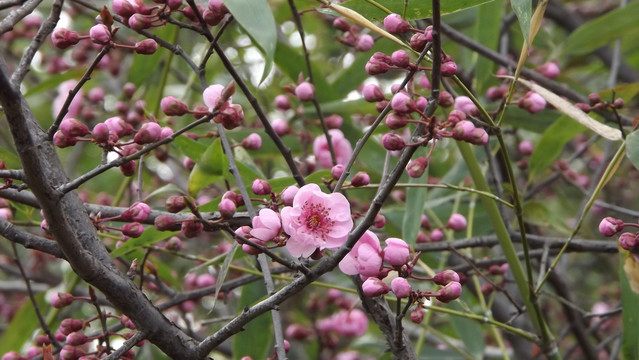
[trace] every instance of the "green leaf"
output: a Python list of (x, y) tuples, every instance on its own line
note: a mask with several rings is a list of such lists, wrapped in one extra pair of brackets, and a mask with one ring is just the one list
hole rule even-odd
[(207, 146), (196, 141), (184, 135), (179, 135), (170, 145), (175, 146), (178, 148), (187, 156), (194, 161), (200, 158), (207, 148)]
[(21, 163), (17, 155), (12, 151), (6, 149), (0, 146), (0, 160), (4, 161), (5, 164), (7, 168), (12, 169), (20, 169), (21, 167)]
[(270, 72), (273, 62), (277, 42), (276, 27), (275, 21), (267, 0), (225, 0), (224, 4), (237, 22), (238, 22), (252, 40), (254, 45), (258, 47), (265, 57), (265, 67), (260, 82), (262, 82)]
[[(628, 276), (632, 276), (637, 277), (637, 268), (635, 260), (628, 256), (625, 251), (621, 254), (620, 269), (621, 297), (622, 303), (622, 320), (623, 326), (622, 337), (622, 350), (623, 358), (629, 360), (639, 359), (639, 342), (636, 340), (639, 339), (639, 307), (636, 306), (639, 304), (639, 294), (633, 292), (630, 286)], [(625, 264), (628, 268), (629, 274), (624, 270), (624, 263), (633, 262), (634, 266), (630, 264)]]
[(626, 137), (626, 155), (635, 167), (635, 168), (639, 169), (639, 131), (634, 131)]
[[(484, 336), (476, 336), (482, 333), (482, 328), (477, 321), (461, 316), (450, 316), (449, 318), (453, 327), (463, 344), (467, 352), (471, 354), (476, 359), (480, 359), (483, 357), (485, 347)], [(458, 302), (452, 302), (446, 306), (461, 312), (465, 311)]]
[(639, 83), (632, 83), (628, 84), (623, 84), (612, 89), (604, 90), (598, 93), (603, 100), (608, 101), (612, 101), (613, 95), (613, 90), (615, 95), (615, 99), (620, 98), (624, 99), (626, 103), (635, 97), (639, 92)]
[(180, 232), (176, 231), (160, 231), (152, 227), (147, 227), (144, 231), (140, 237), (127, 240), (123, 245), (111, 252), (111, 257), (114, 258), (124, 255), (132, 251), (140, 248), (146, 246), (150, 245), (168, 238)]
[(532, 12), (532, 0), (510, 0), (511, 6), (517, 17), (519, 22), (522, 33), (525, 43), (529, 43), (530, 33), (530, 28)]
[[(35, 310), (31, 301), (27, 300), (13, 317), (10, 323), (4, 330), (0, 339), (0, 354), (4, 354), (10, 351), (20, 352), (23, 345), (30, 340), (31, 335), (41, 326), (36, 315)], [(40, 310), (46, 314), (50, 306), (45, 299), (44, 293), (35, 294), (36, 302)]]
[[(245, 356), (249, 356), (254, 359), (264, 359), (271, 355), (272, 348), (273, 328), (270, 313), (264, 313), (243, 327), (244, 330), (235, 335), (232, 340), (233, 360), (239, 360)], [(255, 281), (243, 287), (238, 306), (239, 311), (258, 302), (267, 294), (265, 286), (262, 281)]]
[[(402, 225), (402, 238), (410, 245), (414, 245), (416, 241), (418, 232), (421, 225), (421, 217), (423, 212), (427, 194), (427, 188), (423, 187), (410, 187), (406, 189), (406, 205)], [(418, 178), (409, 178), (408, 183), (415, 184), (424, 184), (428, 182), (428, 166), (422, 176)], [(427, 155), (427, 149), (422, 147), (416, 153), (415, 157)]]
[[(498, 50), (499, 37), (504, 1), (505, 0), (496, 0), (482, 5), (477, 8), (478, 11), (477, 18), (475, 27), (476, 41), (489, 48), (496, 51)], [(481, 94), (485, 93), (489, 86), (490, 81), (494, 81), (493, 75), (496, 71), (496, 66), (494, 62), (480, 55), (477, 59), (475, 70), (476, 91)]]
[(587, 54), (600, 47), (609, 44), (615, 39), (619, 38), (637, 27), (637, 19), (639, 16), (639, 2), (631, 2), (625, 7), (611, 11), (581, 26), (569, 35), (565, 42), (563, 49), (563, 54)]
[(214, 183), (223, 178), (226, 173), (228, 173), (228, 160), (225, 155), (222, 148), (221, 140), (219, 138), (212, 142), (197, 162), (190, 175), (188, 183), (188, 187), (189, 193), (193, 196), (210, 184)]
[(57, 87), (61, 83), (68, 80), (73, 79), (79, 79), (83, 74), (85, 70), (83, 69), (73, 69), (57, 75), (51, 75), (47, 77), (42, 81), (32, 87), (28, 87), (25, 93), (24, 97), (29, 97), (40, 93)]
[(224, 262), (222, 266), (218, 272), (213, 304), (211, 309), (214, 309), (217, 301), (220, 290), (223, 285), (229, 269), (231, 264), (234, 259), (234, 256), (239, 245), (238, 241), (233, 241), (231, 249), (227, 253), (223, 254), (225, 257)]
[[(404, 14), (405, 9), (405, 20), (423, 19), (432, 16), (432, 5), (431, 1), (419, 1), (415, 0), (409, 1), (406, 7), (406, 0), (387, 0), (383, 1), (361, 0), (349, 0), (340, 5), (352, 9), (368, 19), (372, 21), (381, 21), (389, 14), (385, 9), (393, 13)], [(455, 1), (445, 1), (441, 2), (441, 14), (446, 14), (451, 13), (475, 6), (492, 1), (493, 0), (457, 0)]]
[(565, 144), (569, 141), (576, 135), (582, 132), (586, 129), (583, 125), (577, 123), (567, 116), (561, 116), (554, 124), (547, 128), (536, 147), (530, 159), (529, 168), (530, 180), (541, 174), (550, 167), (560, 154)]

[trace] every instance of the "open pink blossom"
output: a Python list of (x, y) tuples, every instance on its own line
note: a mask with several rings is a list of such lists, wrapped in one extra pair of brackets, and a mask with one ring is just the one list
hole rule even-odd
[[(203, 99), (206, 106), (211, 110), (216, 106), (217, 102), (221, 96), (225, 86), (218, 84), (208, 86), (203, 93)], [(229, 104), (231, 103), (231, 99), (229, 99)]]
[(253, 229), (249, 232), (252, 236), (263, 241), (269, 241), (276, 237), (279, 233), (281, 229), (281, 221), (279, 215), (274, 211), (270, 209), (266, 208), (259, 211), (259, 215), (253, 218), (252, 221)]
[(374, 277), (378, 276), (382, 263), (382, 251), (378, 237), (372, 232), (368, 230), (360, 238), (349, 253), (340, 261), (339, 266), (341, 271), (348, 275), (353, 275), (360, 274), (365, 276)]
[[(330, 129), (329, 133), (337, 161), (337, 164), (345, 165), (348, 161), (352, 154), (352, 147), (348, 139), (347, 140), (341, 130), (335, 129)], [(328, 145), (328, 142), (325, 135), (321, 135), (314, 140), (313, 147), (313, 152), (319, 165), (325, 168), (332, 168), (333, 165)]]
[(308, 184), (298, 190), (293, 200), (293, 206), (281, 209), (282, 228), (290, 237), (287, 243), (287, 249), (295, 258), (300, 256), (309, 257), (316, 249), (335, 248), (340, 247), (347, 237), (353, 226), (349, 201), (341, 193), (324, 194), (316, 184)]

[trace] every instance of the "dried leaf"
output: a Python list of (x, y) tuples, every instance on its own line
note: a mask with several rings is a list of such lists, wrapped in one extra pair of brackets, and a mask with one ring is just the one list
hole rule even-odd
[[(543, 97), (546, 101), (554, 106), (558, 110), (605, 138), (614, 141), (622, 140), (622, 135), (619, 129), (616, 129), (601, 123), (592, 118), (569, 102), (556, 94), (548, 90), (543, 87), (529, 81), (519, 78), (517, 81)], [(513, 76), (501, 76), (499, 77), (513, 79)]]
[(104, 6), (100, 13), (100, 16), (102, 20), (102, 23), (107, 26), (110, 31), (114, 21), (114, 20), (111, 14), (106, 6)]

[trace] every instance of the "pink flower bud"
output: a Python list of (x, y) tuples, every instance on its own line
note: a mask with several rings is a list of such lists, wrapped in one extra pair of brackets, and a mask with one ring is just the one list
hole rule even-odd
[(428, 165), (428, 158), (424, 157), (420, 157), (413, 160), (407, 165), (406, 169), (409, 176), (413, 178), (417, 178), (421, 177), (424, 173)]
[(374, 222), (373, 226), (376, 228), (382, 228), (385, 226), (386, 222), (386, 218), (381, 214), (377, 214), (374, 220)]
[(390, 69), (390, 65), (386, 63), (382, 62), (376, 62), (371, 59), (367, 62), (365, 66), (365, 70), (368, 74), (372, 76), (381, 74), (385, 73)]
[(160, 137), (162, 130), (161, 126), (158, 124), (153, 122), (149, 122), (144, 124), (137, 133), (134, 138), (134, 142), (141, 145), (146, 144), (152, 143), (160, 140)]
[(468, 139), (465, 139), (469, 142), (475, 145), (484, 145), (488, 142), (489, 138), (488, 134), (484, 129), (480, 128), (477, 128), (473, 129)]
[(74, 298), (72, 294), (66, 293), (62, 293), (58, 292), (53, 294), (50, 301), (52, 306), (55, 308), (60, 309), (65, 307), (71, 304), (74, 300)]
[(255, 179), (252, 184), (252, 191), (257, 195), (269, 195), (271, 192), (271, 187), (269, 183), (265, 180), (261, 179)]
[(560, 70), (557, 63), (552, 61), (542, 65), (535, 70), (538, 72), (549, 79), (553, 79), (555, 78), (560, 74)]
[(373, 47), (374, 43), (374, 38), (368, 34), (364, 34), (359, 37), (359, 38), (355, 46), (356, 50), (363, 52), (368, 51)]
[(90, 38), (94, 43), (104, 45), (110, 43), (111, 39), (111, 33), (107, 26), (103, 24), (97, 24), (90, 28), (89, 34)]
[(165, 203), (165, 207), (168, 211), (172, 213), (176, 213), (186, 208), (187, 206), (186, 200), (185, 200), (184, 196), (178, 195), (174, 195), (176, 196), (171, 196), (167, 199)]
[(386, 16), (383, 21), (385, 29), (392, 34), (396, 34), (403, 33), (409, 31), (410, 27), (407, 21), (402, 18), (399, 14), (391, 14)]
[(623, 108), (625, 103), (623, 99), (622, 98), (619, 98), (615, 99), (612, 105), (612, 107), (616, 109), (620, 109)]
[(249, 231), (251, 236), (265, 242), (273, 240), (277, 236), (279, 235), (282, 227), (282, 222), (279, 214), (272, 210), (267, 208), (261, 209), (258, 215), (252, 219), (252, 223), (253, 229)]
[(218, 207), (218, 211), (219, 211), (222, 218), (227, 219), (232, 218), (236, 211), (236, 204), (232, 201), (228, 199), (222, 199), (219, 204)]
[(341, 127), (343, 123), (343, 119), (341, 116), (337, 115), (332, 115), (325, 118), (325, 120), (326, 126), (330, 129), (337, 129)]
[(168, 7), (172, 10), (178, 10), (182, 5), (182, 0), (167, 0), (166, 3)]
[(540, 95), (530, 90), (525, 96), (518, 101), (518, 106), (526, 110), (532, 114), (539, 112), (545, 109), (546, 105), (546, 100)]
[(89, 340), (87, 336), (82, 333), (77, 332), (73, 332), (67, 336), (67, 342), (69, 345), (76, 346), (82, 345), (88, 342)]
[(161, 108), (164, 113), (168, 116), (181, 116), (189, 112), (188, 106), (184, 103), (172, 96), (166, 96), (161, 101)]
[(333, 166), (331, 170), (331, 174), (332, 178), (333, 179), (338, 181), (345, 169), (345, 166), (341, 164), (336, 164), (338, 165)]
[(394, 133), (387, 133), (382, 136), (382, 143), (383, 147), (387, 150), (392, 151), (402, 150), (406, 145), (403, 139), (398, 135)]
[(291, 104), (287, 96), (281, 94), (276, 96), (274, 100), (275, 106), (279, 109), (283, 111), (289, 110), (291, 108)]
[(586, 113), (589, 113), (592, 109), (590, 105), (583, 103), (574, 103), (575, 107), (582, 111)]
[(167, 215), (158, 215), (154, 220), (154, 225), (157, 230), (162, 231), (168, 231), (174, 229), (177, 223), (171, 216)]
[(534, 147), (532, 141), (528, 140), (523, 140), (525, 141), (521, 141), (518, 145), (518, 149), (521, 155), (527, 156), (528, 155), (532, 154)]
[(182, 248), (182, 243), (181, 239), (175, 236), (174, 236), (170, 238), (169, 238), (166, 243), (164, 247), (166, 249), (172, 251), (180, 251)]
[(389, 128), (394, 130), (402, 128), (408, 123), (408, 118), (405, 114), (401, 113), (391, 113), (385, 118), (385, 123)]
[(636, 234), (626, 232), (622, 234), (621, 234), (618, 240), (619, 246), (624, 249), (633, 252), (637, 252), (637, 248), (639, 244), (638, 238)]
[(128, 223), (123, 225), (122, 228), (122, 234), (131, 238), (137, 238), (141, 236), (144, 230), (144, 229), (143, 225), (137, 222), (132, 222), (134, 223)]
[(462, 291), (462, 287), (460, 283), (455, 281), (452, 281), (446, 285), (441, 289), (437, 292), (435, 296), (437, 297), (439, 301), (446, 303), (456, 299), (461, 295)]
[(82, 349), (74, 347), (74, 346), (68, 344), (63, 346), (62, 350), (60, 351), (59, 358), (61, 360), (74, 360), (79, 358), (85, 355), (86, 354)]
[(80, 37), (78, 33), (74, 31), (62, 28), (58, 28), (53, 31), (51, 38), (54, 46), (59, 49), (65, 49), (76, 44), (80, 41)]
[(462, 120), (456, 124), (452, 131), (452, 138), (459, 140), (469, 140), (475, 127), (471, 121), (466, 120)]
[(398, 298), (405, 298), (409, 296), (412, 290), (411, 286), (405, 278), (401, 277), (397, 277), (391, 281), (391, 288), (393, 292), (396, 296)]
[(74, 118), (65, 118), (60, 125), (60, 130), (65, 136), (70, 137), (79, 137), (87, 135), (91, 133), (86, 125), (80, 121)]
[(137, 13), (128, 18), (128, 23), (130, 28), (134, 30), (142, 30), (151, 28), (153, 26), (153, 22), (154, 20), (150, 17), (149, 16), (138, 13)]
[(135, 44), (135, 51), (137, 54), (148, 55), (154, 54), (157, 51), (158, 45), (156, 41), (152, 39), (145, 39)]
[(410, 64), (410, 57), (405, 51), (401, 50), (397, 50), (391, 54), (391, 60), (392, 64), (398, 67), (405, 68)]
[(470, 98), (466, 96), (459, 96), (454, 100), (455, 102), (454, 109), (459, 110), (465, 113), (465, 114), (473, 116), (478, 114), (480, 112), (479, 111), (476, 106)]
[(436, 274), (432, 279), (437, 285), (442, 285), (442, 286), (446, 285), (451, 282), (459, 282), (460, 280), (459, 276), (455, 271), (448, 269)]
[(109, 129), (109, 131), (115, 134), (120, 138), (134, 133), (135, 131), (133, 127), (129, 124), (124, 121), (121, 117), (113, 117), (103, 121)]
[(54, 134), (54, 138), (53, 138), (55, 145), (61, 148), (64, 148), (69, 146), (73, 146), (77, 143), (77, 139), (74, 137), (69, 137), (65, 135), (64, 134), (61, 130), (59, 130)]
[(397, 238), (389, 238), (385, 241), (387, 245), (383, 252), (383, 258), (386, 262), (395, 267), (399, 267), (406, 264), (410, 258), (410, 249), (408, 245), (404, 240)]
[(350, 30), (350, 25), (346, 19), (342, 17), (338, 17), (334, 19), (332, 24), (334, 28), (335, 28), (341, 31), (345, 32)]
[(440, 94), (438, 103), (441, 107), (446, 108), (453, 106), (455, 104), (455, 100), (452, 95), (448, 92), (443, 90)]
[(624, 224), (623, 220), (610, 217), (606, 217), (600, 222), (599, 227), (599, 232), (606, 237), (610, 237), (615, 235), (624, 229)]
[(242, 147), (243, 147), (248, 150), (258, 150), (261, 148), (262, 144), (262, 140), (259, 134), (255, 133), (251, 133), (250, 135), (243, 139), (241, 143)]
[(457, 213), (453, 213), (450, 217), (448, 221), (447, 226), (451, 229), (455, 231), (461, 231), (465, 229), (467, 225), (467, 221), (465, 217), (462, 215)]
[(160, 136), (160, 140), (162, 140), (169, 137), (174, 134), (174, 133), (173, 129), (167, 126), (168, 127), (162, 127), (161, 129)]
[(146, 203), (140, 202), (136, 202), (121, 214), (121, 219), (124, 221), (134, 221), (139, 222), (143, 221), (147, 219), (151, 211), (150, 207)]
[(410, 320), (414, 323), (418, 324), (422, 322), (424, 318), (424, 314), (421, 308), (419, 308), (419, 307), (410, 312)]
[(458, 69), (456, 63), (453, 61), (449, 61), (441, 64), (441, 75), (445, 77), (450, 77), (456, 74)]
[(230, 130), (240, 126), (244, 118), (244, 114), (242, 109), (239, 104), (233, 104), (220, 111), (219, 115), (218, 115), (212, 120), (216, 123), (220, 123), (225, 129)]
[(195, 215), (190, 215), (187, 217), (187, 221), (183, 222), (181, 231), (184, 236), (188, 238), (192, 238), (198, 236), (203, 230), (203, 224), (199, 221)]
[(291, 133), (291, 128), (289, 124), (283, 119), (279, 118), (274, 120), (271, 124), (276, 134), (280, 137)]
[(65, 335), (69, 335), (70, 333), (79, 331), (83, 329), (86, 325), (85, 320), (67, 318), (67, 319), (62, 320), (62, 321), (59, 327), (59, 331), (63, 334)]
[(134, 0), (113, 0), (112, 7), (113, 11), (117, 14), (123, 17), (127, 18), (140, 11), (142, 4), (140, 1)]
[(310, 101), (314, 99), (315, 97), (315, 89), (313, 85), (311, 83), (304, 81), (295, 88), (295, 95), (302, 101)]
[(292, 206), (293, 204), (293, 200), (299, 189), (297, 186), (292, 185), (287, 187), (283, 189), (280, 196), (285, 206)]
[(362, 285), (362, 289), (364, 294), (370, 297), (374, 297), (386, 294), (391, 290), (383, 281), (377, 278), (373, 277), (369, 277)]
[(358, 187), (368, 185), (370, 182), (370, 178), (368, 174), (365, 172), (361, 171), (357, 173), (356, 173), (351, 180), (351, 185)]
[(131, 160), (120, 166), (121, 173), (125, 176), (132, 176), (136, 173), (137, 165), (135, 161)]
[(495, 86), (488, 88), (486, 92), (486, 96), (488, 99), (493, 101), (501, 99), (505, 96), (507, 90), (508, 89), (501, 86)]
[(431, 231), (430, 237), (433, 242), (438, 242), (442, 240), (444, 236), (443, 232), (439, 229), (435, 229)]
[(403, 92), (400, 92), (395, 94), (391, 100), (391, 108), (395, 111), (401, 113), (407, 113), (411, 112), (415, 110), (415, 104), (412, 98)]
[(590, 93), (588, 96), (588, 100), (590, 105), (593, 106), (601, 102), (602, 102), (601, 97), (598, 93)]
[(228, 199), (232, 201), (237, 205), (235, 206), (240, 206), (244, 205), (244, 201), (241, 194), (236, 193), (232, 191), (228, 191), (223, 194), (222, 198), (224, 199)]
[[(251, 255), (257, 255), (261, 253), (262, 252), (259, 248), (252, 246), (248, 244), (242, 244), (242, 249), (246, 254)], [(264, 246), (266, 244), (261, 240), (257, 239), (253, 239), (253, 242), (257, 244), (258, 245)]]
[(385, 99), (385, 98), (381, 90), (378, 86), (373, 84), (365, 85), (362, 91), (364, 97), (366, 101), (371, 102), (375, 102), (380, 101)]
[(13, 214), (10, 208), (6, 207), (7, 208), (0, 208), (0, 218), (1, 218), (7, 221), (12, 221), (13, 219)]
[(294, 340), (303, 341), (309, 339), (313, 334), (313, 330), (305, 326), (298, 324), (291, 324), (286, 328), (285, 333), (286, 337)]
[(427, 38), (425, 34), (421, 32), (416, 32), (418, 33), (413, 34), (409, 42), (410, 47), (414, 50), (421, 53), (423, 51), (425, 47), (428, 42)]
[(213, 275), (206, 273), (197, 276), (195, 283), (196, 288), (203, 288), (210, 287), (216, 285), (216, 279)]

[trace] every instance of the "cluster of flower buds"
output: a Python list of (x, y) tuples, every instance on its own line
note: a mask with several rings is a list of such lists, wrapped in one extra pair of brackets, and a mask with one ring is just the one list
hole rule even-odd
[(489, 276), (496, 277), (496, 281), (488, 282), (482, 284), (480, 290), (484, 295), (488, 295), (497, 289), (502, 289), (505, 285), (506, 279), (506, 275), (510, 266), (506, 263), (499, 265), (492, 265), (488, 267), (488, 273), (486, 279)]
[(639, 232), (632, 233), (628, 232), (620, 233), (626, 228), (630, 227), (639, 228), (639, 223), (625, 223), (623, 220), (611, 217), (604, 217), (599, 224), (599, 232), (606, 237), (611, 237), (621, 233), (619, 236), (618, 241), (620, 247), (634, 254), (639, 254)]
[(623, 108), (625, 103), (622, 98), (616, 98), (611, 102), (602, 100), (600, 95), (596, 93), (592, 93), (588, 95), (589, 104), (583, 103), (576, 103), (575, 106), (581, 110), (587, 113), (593, 110), (597, 110), (608, 109), (617, 110)]
[[(402, 50), (397, 50), (390, 55), (390, 56), (381, 52), (377, 52), (373, 54), (365, 66), (366, 72), (371, 76), (385, 73), (392, 69), (413, 70), (432, 70), (428, 67), (423, 67), (411, 62), (409, 54)], [(456, 74), (457, 70), (457, 66), (452, 57), (446, 55), (442, 57), (441, 72), (442, 76), (452, 76)]]
[(343, 32), (343, 35), (336, 39), (346, 45), (354, 47), (358, 51), (365, 52), (370, 50), (374, 44), (374, 38), (368, 34), (361, 34), (359, 28), (355, 25), (350, 24), (346, 18), (338, 17), (333, 20), (333, 27)]
[[(437, 228), (433, 228), (427, 216), (422, 214), (421, 221), (421, 229), (418, 233), (416, 241), (417, 243), (440, 242), (444, 237), (443, 229)], [(449, 218), (445, 227), (451, 230), (457, 232), (465, 230), (467, 226), (467, 220), (464, 215), (457, 213), (452, 213)]]
[(590, 178), (588, 175), (582, 174), (576, 171), (571, 168), (569, 162), (563, 159), (560, 159), (555, 162), (554, 166), (560, 173), (563, 177), (574, 185), (581, 188), (587, 188), (590, 183)]

